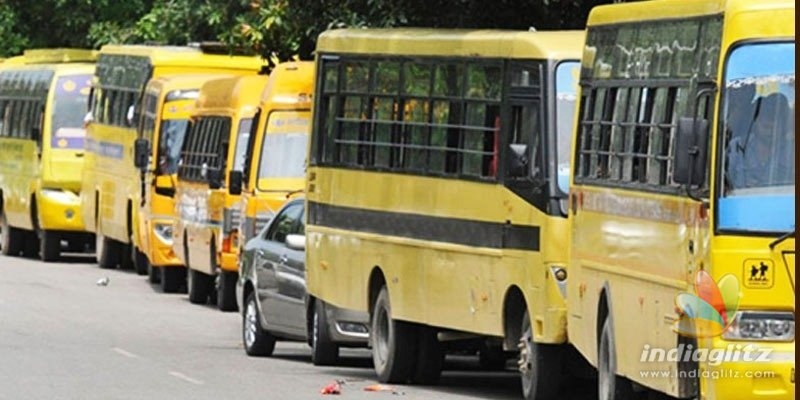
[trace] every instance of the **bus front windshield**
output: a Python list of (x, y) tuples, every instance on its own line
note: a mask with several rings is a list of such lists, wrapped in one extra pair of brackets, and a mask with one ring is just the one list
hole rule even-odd
[(177, 173), (181, 150), (188, 126), (188, 119), (172, 119), (170, 120), (163, 120), (160, 129), (160, 133), (158, 153), (159, 161), (158, 169), (160, 174), (173, 174)]
[(58, 148), (83, 149), (85, 136), (84, 119), (86, 113), (92, 75), (87, 74), (61, 76), (57, 79), (52, 109), (51, 132), (52, 146)]
[(727, 60), (724, 92), (722, 126), (721, 180), (719, 194), (718, 227), (722, 230), (783, 233), (794, 229), (795, 196), (795, 47), (794, 42), (744, 44), (734, 49)]
[(574, 113), (575, 114), (577, 86), (580, 66), (579, 62), (573, 61), (560, 63), (556, 70), (556, 128), (557, 136), (556, 140), (557, 158), (557, 167), (558, 187), (563, 193), (567, 193), (569, 188), (569, 169)]
[(261, 151), (258, 175), (258, 190), (270, 190), (267, 183), (268, 179), (283, 178), (302, 178), (305, 174), (304, 169), (310, 123), (310, 112), (276, 111), (270, 114), (268, 120)]

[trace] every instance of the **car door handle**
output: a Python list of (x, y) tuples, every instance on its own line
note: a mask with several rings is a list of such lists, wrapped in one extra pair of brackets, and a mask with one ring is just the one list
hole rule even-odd
[(283, 264), (287, 264), (289, 259), (287, 255), (284, 254), (279, 257), (279, 261)]

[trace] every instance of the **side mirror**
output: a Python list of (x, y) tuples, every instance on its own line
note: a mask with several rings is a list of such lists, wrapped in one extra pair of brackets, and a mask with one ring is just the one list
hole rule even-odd
[(31, 130), (31, 137), (34, 141), (39, 142), (41, 139), (41, 128), (37, 127), (33, 127)]
[(528, 176), (528, 168), (529, 162), (527, 152), (527, 144), (509, 144), (510, 151), (509, 158), (510, 162), (508, 176), (516, 178), (523, 178)]
[(168, 175), (159, 175), (155, 177), (154, 182), (155, 192), (156, 194), (168, 197), (174, 197), (175, 193), (172, 176)]
[(676, 183), (694, 186), (702, 186), (704, 183), (708, 141), (708, 120), (704, 119), (696, 119), (683, 117), (678, 120), (677, 131), (675, 141), (674, 162), (673, 179)]
[(150, 151), (149, 146), (149, 140), (141, 138), (135, 140), (134, 147), (134, 164), (137, 169), (142, 170), (146, 170), (149, 162), (149, 155)]
[(231, 195), (239, 195), (242, 193), (243, 185), (243, 171), (232, 170), (229, 174), (228, 181), (228, 193)]
[(291, 234), (286, 236), (286, 246), (291, 249), (301, 251), (305, 250), (305, 235)]
[(209, 188), (213, 190), (220, 189), (223, 184), (222, 180), (224, 174), (219, 169), (213, 168), (207, 170), (206, 176)]

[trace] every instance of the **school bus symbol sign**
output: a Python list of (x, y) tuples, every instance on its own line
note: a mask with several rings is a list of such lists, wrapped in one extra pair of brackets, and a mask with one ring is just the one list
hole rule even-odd
[(770, 289), (774, 284), (774, 262), (770, 259), (746, 259), (743, 265), (743, 273), (742, 275), (745, 288), (758, 289)]

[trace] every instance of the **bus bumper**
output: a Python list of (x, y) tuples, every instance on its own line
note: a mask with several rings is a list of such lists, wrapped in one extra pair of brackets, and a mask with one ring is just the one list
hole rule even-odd
[(150, 254), (147, 254), (151, 264), (156, 267), (177, 267), (184, 266), (175, 253), (172, 245), (173, 241), (172, 234), (174, 226), (173, 221), (167, 220), (156, 220), (149, 223), (150, 235)]
[(79, 194), (67, 190), (55, 189), (42, 189), (37, 196), (37, 207), (39, 218), (38, 224), (41, 229), (56, 231), (86, 231), (81, 212), (81, 199)]
[[(795, 393), (794, 375), (795, 363), (794, 343), (782, 343), (727, 341), (716, 337), (713, 344), (713, 349), (717, 349), (732, 361), (701, 366), (701, 375), (703, 379), (704, 399), (732, 399), (736, 398), (759, 399), (794, 399)], [(754, 349), (748, 357), (743, 354), (748, 349)], [(763, 361), (757, 360), (760, 355)]]

